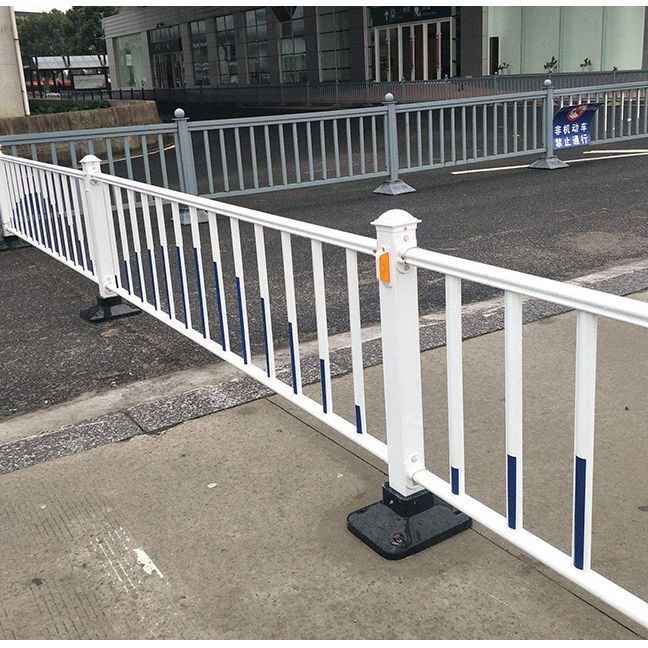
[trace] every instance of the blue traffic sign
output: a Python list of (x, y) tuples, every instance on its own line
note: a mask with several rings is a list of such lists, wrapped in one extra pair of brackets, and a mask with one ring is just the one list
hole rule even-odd
[(554, 150), (583, 146), (591, 144), (591, 121), (601, 103), (590, 103), (586, 104), (574, 105), (562, 107), (553, 118), (553, 136), (554, 140), (553, 145)]

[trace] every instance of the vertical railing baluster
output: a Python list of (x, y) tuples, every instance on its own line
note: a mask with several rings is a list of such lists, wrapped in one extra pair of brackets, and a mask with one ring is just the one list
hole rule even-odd
[(312, 183), (315, 179), (314, 171), (313, 148), (312, 134), (311, 125), (311, 121), (307, 121), (306, 124), (307, 151), (308, 159), (308, 167), (309, 179)]
[(281, 170), (282, 176), (282, 182), (285, 186), (288, 184), (287, 175), (287, 171), (286, 156), (284, 134), (283, 124), (280, 123), (278, 126), (278, 131), (280, 151)]
[(224, 295), (224, 285), (217, 219), (216, 213), (208, 212), (208, 219), (212, 259), (214, 275), (216, 299), (220, 328), (221, 345), (224, 351), (230, 350), (229, 336), (226, 306)]
[[(203, 132), (203, 146), (205, 158), (207, 174), (208, 185), (208, 189), (210, 194), (215, 194), (212, 166), (211, 153), (209, 139), (209, 132), (206, 128)], [(256, 163), (256, 158), (254, 158), (254, 162)]]
[(252, 165), (253, 179), (253, 184), (255, 189), (259, 188), (258, 168), (257, 161), (257, 152), (256, 145), (255, 130), (254, 126), (250, 126), (249, 129), (250, 149)]
[(360, 174), (364, 176), (366, 173), (366, 158), (365, 145), (364, 122), (364, 117), (360, 116), (358, 119), (359, 148), (360, 158)]
[(273, 187), (274, 185), (271, 150), (270, 141), (269, 129), (268, 125), (264, 125), (264, 136), (265, 150), (266, 164), (268, 176), (268, 187)]
[(514, 100), (513, 105), (513, 151), (518, 153), (518, 102)]
[(131, 154), (130, 149), (130, 139), (128, 136), (123, 138), (124, 152), (125, 159), (127, 167), (127, 177), (132, 180), (134, 179), (133, 171)]
[(240, 331), (241, 337), (242, 357), (244, 364), (249, 364), (251, 359), (248, 320), (243, 263), (240, 235), (239, 220), (230, 216), (229, 220), (231, 233), (232, 247), (234, 262), (236, 289)]
[(359, 434), (366, 433), (367, 428), (365, 404), (364, 372), (362, 344), (358, 270), (357, 263), (357, 254), (354, 250), (346, 249), (346, 262), (350, 328), (353, 384), (356, 430)]
[[(77, 230), (77, 242), (80, 248), (80, 256), (82, 263), (82, 267), (88, 269), (89, 267), (86, 251), (85, 236), (81, 218), (82, 218), (81, 209), (79, 199), (79, 193), (81, 189), (79, 185), (80, 181), (76, 178), (70, 178), (70, 187), (74, 212), (74, 217)], [(117, 204), (120, 206), (121, 202)]]
[(462, 161), (466, 162), (467, 158), (467, 124), (466, 107), (462, 105), (461, 114), (461, 119), (462, 141)]
[(155, 205), (156, 217), (160, 247), (160, 252), (163, 268), (163, 273), (165, 284), (165, 291), (167, 303), (167, 309), (170, 319), (175, 319), (175, 305), (173, 297), (173, 288), (169, 257), (168, 244), (164, 214), (164, 210), (161, 198), (155, 197)]
[(324, 271), (322, 245), (320, 241), (311, 240), (312, 261), (314, 286), (317, 334), (319, 355), (322, 404), (323, 413), (329, 413), (333, 412), (331, 384), (327, 316), (326, 305)]
[(243, 171), (242, 158), (240, 136), (240, 131), (239, 127), (235, 127), (234, 131), (235, 145), (236, 160), (237, 166), (237, 171), (239, 183), (239, 188), (242, 192), (245, 188), (244, 175)]
[(482, 155), (485, 159), (488, 155), (488, 108), (487, 104), (483, 104), (482, 107)]
[(230, 192), (229, 177), (227, 161), (227, 153), (226, 149), (224, 132), (224, 128), (218, 129), (222, 173), (223, 176), (224, 192)]
[(192, 329), (192, 320), (190, 306), (184, 250), (182, 230), (179, 207), (178, 203), (172, 201), (171, 206), (173, 227), (176, 249), (176, 261), (178, 266), (181, 296), (183, 307), (184, 322), (187, 329)]
[(497, 107), (497, 103), (493, 103), (493, 155), (497, 157), (498, 151), (498, 126)]
[(478, 144), (477, 127), (477, 106), (473, 104), (472, 109), (471, 119), (472, 133), (472, 159), (477, 159), (477, 148)]
[(266, 365), (266, 372), (269, 378), (275, 378), (275, 363), (273, 333), (267, 267), (264, 230), (261, 225), (255, 224), (254, 228), (257, 263), (259, 284), (260, 302), (264, 340), (264, 346)]
[(158, 279), (155, 258), (155, 248), (154, 244), (149, 203), (149, 196), (141, 193), (140, 198), (141, 203), (147, 251), (147, 257), (148, 267), (151, 284), (151, 291), (154, 301), (153, 305), (156, 309), (160, 309), (160, 300)]
[(298, 328), (295, 295), (293, 264), (292, 256), (291, 237), (289, 233), (281, 231), (281, 241), (287, 312), (289, 342), (291, 362), (292, 386), (294, 394), (300, 394), (302, 386), (301, 374), (301, 367), (299, 347)]
[(295, 180), (297, 183), (301, 183), (301, 163), (299, 149), (299, 144), (297, 123), (293, 121), (292, 128), (293, 153), (295, 168)]
[(322, 179), (326, 180), (328, 176), (327, 171), (326, 141), (325, 136), (325, 131), (324, 120), (322, 119), (319, 124), (320, 144), (321, 157), (322, 165)]
[(505, 295), (505, 383), (506, 469), (507, 512), (508, 526), (513, 529), (521, 529), (523, 525), (523, 392), (522, 355), (522, 296), (506, 290)]
[(378, 173), (378, 160), (377, 137), (377, 132), (376, 119), (375, 115), (372, 115), (371, 120), (372, 149), (373, 163), (373, 167), (374, 173)]
[(462, 348), (461, 279), (446, 275), (445, 282), (446, 306), (446, 339), (447, 361), (447, 386), (450, 472), (451, 489), (454, 494), (463, 494), (465, 489), (464, 446), (463, 374)]
[(574, 438), (574, 474), (572, 559), (575, 567), (582, 570), (589, 570), (591, 563), (591, 537), (592, 515), (594, 435), (595, 421), (596, 364), (597, 338), (597, 316), (580, 311), (577, 315), (575, 407)]
[(353, 152), (351, 135), (351, 131), (350, 118), (346, 118), (345, 123), (346, 144), (347, 152), (347, 160), (348, 176), (351, 177), (353, 176)]
[(428, 111), (428, 163), (431, 167), (434, 163), (434, 142), (433, 119), (433, 112), (431, 108)]
[(445, 163), (445, 122), (444, 124), (445, 116), (445, 109), (442, 107), (439, 111), (439, 121), (440, 143), (440, 162), (443, 166)]
[(335, 173), (337, 178), (340, 178), (341, 171), (340, 170), (340, 160), (339, 141), (338, 134), (337, 119), (333, 119), (332, 121), (333, 137), (334, 155)]
[(406, 157), (406, 166), (408, 169), (411, 168), (411, 162), (410, 129), (410, 114), (408, 110), (405, 114), (405, 135)]
[(144, 168), (145, 175), (145, 179), (147, 184), (151, 184), (151, 176), (148, 149), (147, 136), (142, 134), (141, 139), (141, 146)]
[(163, 185), (166, 189), (169, 187), (168, 176), (166, 161), (166, 155), (163, 138), (161, 134), (158, 134), (158, 149), (160, 161), (162, 175), (163, 181)]
[(423, 167), (422, 138), (422, 117), (421, 112), (419, 109), (416, 113), (416, 119), (417, 141), (417, 147), (418, 167)]
[(209, 320), (207, 306), (203, 264), (202, 255), (202, 248), (196, 208), (189, 206), (189, 214), (196, 279), (201, 320), (201, 331), (204, 338), (210, 338)]
[(147, 301), (146, 293), (146, 289), (141, 250), (141, 246), (139, 230), (139, 224), (135, 199), (135, 195), (133, 190), (127, 189), (127, 202), (131, 228), (131, 232), (133, 243), (133, 250), (135, 255), (138, 283), (140, 290), (140, 297), (143, 301)]

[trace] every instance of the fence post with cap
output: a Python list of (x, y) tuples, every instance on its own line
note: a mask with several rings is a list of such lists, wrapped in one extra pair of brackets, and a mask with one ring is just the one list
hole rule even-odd
[(12, 201), (9, 189), (8, 174), (8, 164), (3, 161), (3, 156), (2, 147), (0, 144), (0, 251), (20, 248), (29, 246), (30, 245), (17, 236), (8, 234), (8, 228), (10, 227), (13, 210)]
[(411, 477), (420, 470), (425, 470), (424, 453), (417, 269), (404, 263), (402, 257), (406, 250), (417, 247), (416, 230), (419, 220), (404, 210), (389, 210), (373, 222), (377, 232), (376, 268), (380, 294), (382, 350), (389, 481), (383, 485), (383, 497), (381, 501), (352, 513), (346, 518), (349, 530), (379, 554), (388, 559), (399, 559), (418, 552), (469, 527), (470, 519), (415, 483)]
[(399, 195), (405, 193), (416, 192), (414, 188), (398, 178), (399, 172), (399, 149), (397, 119), (396, 108), (396, 102), (392, 93), (387, 93), (383, 102), (387, 111), (387, 118), (385, 122), (385, 127), (387, 131), (385, 139), (386, 146), (385, 155), (387, 166), (389, 173), (389, 180), (384, 182), (374, 190), (374, 193), (389, 195)]
[(530, 169), (552, 170), (569, 167), (569, 165), (555, 156), (553, 148), (553, 136), (554, 102), (553, 87), (551, 79), (547, 78), (543, 84), (546, 91), (544, 99), (544, 127), (545, 155), (529, 166)]
[(124, 301), (106, 285), (116, 283), (119, 272), (119, 268), (112, 210), (108, 185), (101, 182), (94, 176), (101, 174), (100, 160), (95, 155), (87, 155), (80, 161), (84, 177), (84, 189), (86, 196), (87, 210), (84, 215), (90, 253), (93, 261), (93, 268), (99, 288), (97, 304), (80, 312), (80, 316), (88, 322), (97, 323), (121, 318), (140, 313), (139, 309)]
[(198, 191), (193, 148), (191, 134), (188, 125), (188, 120), (183, 109), (177, 108), (174, 112), (174, 121), (176, 125), (177, 133), (177, 144), (178, 150), (175, 152), (179, 159), (180, 181), (181, 191), (193, 195), (198, 195)]

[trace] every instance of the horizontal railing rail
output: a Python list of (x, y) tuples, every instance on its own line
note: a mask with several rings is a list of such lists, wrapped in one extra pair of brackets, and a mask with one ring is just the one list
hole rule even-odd
[[(415, 240), (418, 221), (406, 212), (391, 210), (375, 221), (376, 239), (281, 217), (102, 173), (98, 159), (92, 155), (82, 159), (82, 172), (0, 154), (0, 214), (4, 235), (16, 235), (97, 283), (101, 300), (123, 299), (239, 369), (388, 464), (389, 486), (402, 498), (429, 491), (648, 629), (648, 603), (591, 569), (597, 337), (597, 322), (601, 316), (648, 329), (648, 303), (421, 249)], [(575, 410), (572, 493), (572, 549), (567, 554), (534, 534), (524, 525), (524, 509), (522, 329), (524, 296), (576, 310)], [(502, 493), (506, 510), (505, 516), (465, 492), (462, 312), (462, 280), (504, 291), (505, 454), (506, 478)], [(425, 463), (417, 272), (441, 274), (444, 278), (449, 467), (446, 480), (428, 469)], [(378, 284), (383, 371), (386, 442), (381, 440), (380, 424), (367, 416), (361, 314), (366, 283)], [(340, 405), (332, 389), (328, 301), (342, 285), (349, 326), (353, 406)], [(300, 333), (313, 332), (316, 357), (303, 356)], [(277, 365), (277, 348), (287, 345), (289, 365)], [(307, 382), (320, 383), (319, 396), (304, 393)], [(325, 263), (336, 253), (344, 259), (342, 267)], [(251, 318), (250, 302), (256, 302), (261, 319)], [(183, 212), (189, 228), (182, 228)]]

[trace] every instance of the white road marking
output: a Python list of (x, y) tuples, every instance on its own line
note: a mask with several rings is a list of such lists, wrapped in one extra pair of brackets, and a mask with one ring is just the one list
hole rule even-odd
[(635, 153), (644, 152), (648, 153), (648, 149), (599, 149), (597, 150), (593, 150), (583, 151), (583, 155), (590, 155), (604, 153), (614, 153), (618, 154), (631, 153)]
[(164, 577), (163, 575), (153, 562), (146, 552), (141, 548), (136, 548), (133, 550), (135, 553), (138, 561), (146, 573), (150, 575), (155, 572), (159, 577), (163, 579)]
[[(128, 158), (124, 157), (119, 158), (114, 158), (112, 163), (124, 162)], [(154, 150), (149, 150), (148, 155), (150, 157), (154, 155), (159, 154), (159, 148)], [(144, 157), (143, 154), (137, 154), (135, 155), (131, 155), (130, 158), (132, 160), (142, 158)], [(171, 144), (163, 148), (165, 152), (174, 148), (175, 148), (175, 144)], [(107, 160), (100, 163), (103, 166), (109, 165), (109, 161)]]
[[(624, 153), (617, 155), (599, 155), (598, 157), (594, 157), (578, 159), (564, 160), (569, 164), (584, 162), (589, 162), (599, 160), (644, 156), (648, 156), (648, 150), (635, 150), (631, 153)], [(496, 167), (480, 169), (474, 169), (459, 171), (452, 171), (451, 174), (458, 175), (496, 171), (521, 169), (530, 167), (528, 165), (509, 165), (511, 166)]]

